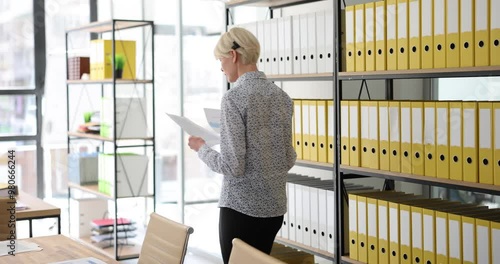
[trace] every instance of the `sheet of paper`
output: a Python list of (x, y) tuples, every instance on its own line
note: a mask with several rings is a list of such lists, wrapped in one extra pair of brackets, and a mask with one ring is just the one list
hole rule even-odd
[(174, 121), (188, 134), (194, 136), (201, 137), (205, 140), (206, 144), (210, 147), (220, 144), (220, 135), (201, 126), (195, 123), (189, 119), (185, 117), (180, 116), (166, 113)]
[(205, 108), (204, 110), (207, 121), (214, 131), (216, 131), (219, 135), (220, 133), (220, 126), (221, 114), (221, 110), (217, 109)]
[(48, 264), (106, 264), (106, 263), (100, 260), (93, 257), (89, 257), (87, 258), (83, 258), (70, 260), (58, 262), (53, 262)]
[(9, 252), (13, 253), (14, 255), (17, 254), (25, 252), (38, 251), (42, 250), (42, 249), (38, 244), (31, 242), (20, 240), (15, 240), (15, 244), (11, 244), (11, 240), (0, 241), (0, 256), (10, 255), (9, 254)]

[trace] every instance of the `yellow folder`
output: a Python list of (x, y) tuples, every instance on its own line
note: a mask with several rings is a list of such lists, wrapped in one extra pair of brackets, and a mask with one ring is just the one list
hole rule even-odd
[(474, 6), (472, 0), (460, 0), (460, 67), (470, 67), (474, 66), (475, 59), (474, 56), (475, 52), (474, 37)]
[(411, 103), (411, 139), (412, 143), (411, 150), (411, 157), (412, 174), (419, 175), (424, 175), (425, 173), (424, 142), (423, 138), (424, 130), (424, 103), (415, 101)]
[(448, 255), (449, 257), (448, 248), (448, 217), (446, 212), (437, 211), (435, 212), (436, 220), (436, 263), (448, 264)]
[(432, 12), (434, 8), (431, 1), (422, 1), (422, 32), (422, 37), (421, 35), (422, 41), (422, 68), (426, 69), (430, 69), (434, 67), (434, 44), (433, 42), (434, 38), (434, 34), (433, 19)]
[(424, 168), (425, 172), (424, 175), (430, 177), (436, 177), (437, 171), (436, 167), (438, 158), (437, 152), (436, 141), (436, 102), (424, 102), (424, 161)]
[(500, 2), (496, 0), (490, 0), (490, 65), (500, 65), (500, 19), (498, 19), (498, 15), (497, 10), (500, 10)]
[(349, 101), (349, 143), (350, 147), (349, 156), (349, 165), (357, 167), (361, 166), (360, 145), (360, 130), (359, 132), (360, 124), (360, 101)]
[(358, 4), (354, 6), (355, 14), (355, 44), (356, 58), (355, 67), (356, 71), (366, 71), (365, 58), (366, 58), (365, 53), (365, 23), (364, 18), (365, 20), (364, 9), (364, 4)]
[(307, 102), (309, 106), (309, 143), (310, 159), (308, 160), (316, 162), (319, 160), (318, 155), (318, 129), (317, 108), (317, 102), (314, 100), (309, 100)]
[(449, 257), (449, 264), (462, 264), (462, 219), (460, 215), (455, 213), (448, 213), (448, 225)]
[(449, 103), (445, 101), (439, 101), (435, 103), (436, 105), (436, 145), (437, 143), (436, 152), (436, 177), (438, 178), (449, 179), (450, 161), (450, 152), (449, 129)]
[[(474, 241), (476, 241), (475, 218), (470, 216), (462, 216), (462, 243), (463, 247), (462, 249), (463, 259), (462, 263), (467, 264), (471, 264), (476, 263), (476, 250), (474, 245)], [(472, 246), (466, 246), (471, 242), (472, 242)]]
[(463, 130), (462, 109), (462, 102), (449, 102), (449, 115), (450, 155), (450, 166), (449, 179), (455, 180), (462, 181), (463, 169), (462, 159), (463, 155), (462, 153), (463, 143), (462, 134)]
[[(474, 41), (475, 45), (474, 50), (475, 66), (486, 66), (490, 65), (490, 46), (490, 41), (489, 37), (490, 33), (489, 25), (490, 21), (490, 16), (489, 4), (490, 0), (474, 0), (475, 5), (474, 10), (475, 10), (474, 37)], [(498, 16), (498, 13), (494, 15)]]
[(398, 70), (398, 50), (397, 19), (397, 0), (386, 0), (386, 31), (387, 37), (386, 35), (387, 40), (386, 45), (386, 63), (387, 70)]
[(328, 126), (327, 128), (328, 132), (328, 136), (326, 140), (327, 150), (327, 162), (332, 164), (335, 163), (335, 150), (334, 146), (335, 142), (335, 120), (336, 120), (334, 108), (333, 100), (328, 100), (327, 103), (328, 110), (327, 111), (326, 117)]
[(297, 156), (298, 161), (303, 159), (303, 153), (302, 148), (303, 150), (302, 131), (302, 101), (298, 99), (293, 99), (294, 105), (294, 136), (295, 142), (294, 146)]
[(478, 133), (477, 102), (463, 102), (463, 120), (462, 118), (463, 126), (463, 180), (469, 182), (478, 182)]
[(493, 128), (492, 126), (493, 131), (494, 139), (493, 137), (494, 157), (493, 163), (494, 165), (494, 174), (493, 179), (494, 185), (500, 185), (500, 166), (498, 166), (498, 161), (500, 161), (500, 102), (494, 102), (492, 108), (493, 106)]
[(419, 206), (411, 206), (412, 221), (413, 219), (412, 225), (412, 229), (411, 231), (413, 235), (412, 238), (412, 259), (413, 263), (417, 263), (421, 263), (423, 259), (423, 221), (423, 208)]
[(357, 198), (357, 230), (358, 252), (358, 258), (357, 260), (364, 263), (368, 263), (368, 251), (367, 244), (368, 246), (367, 221), (367, 197), (362, 195), (358, 195)]
[[(328, 109), (328, 100), (316, 100), (317, 108), (318, 132), (318, 161), (324, 163), (328, 162), (328, 150), (329, 152), (328, 143), (329, 130)], [(333, 116), (331, 116), (332, 122), (333, 125)], [(332, 131), (332, 137), (333, 135), (333, 129)], [(333, 162), (333, 156), (332, 158), (332, 164)], [(333, 111), (333, 106), (332, 109)]]
[(446, 67), (451, 68), (460, 67), (460, 11), (460, 0), (446, 0), (446, 63)]
[(380, 138), (379, 145), (379, 166), (380, 170), (384, 170), (389, 171), (390, 169), (390, 152), (389, 129), (389, 101), (379, 101), (378, 114), (379, 112), (379, 140)]
[(302, 139), (303, 143), (302, 152), (302, 159), (305, 160), (309, 160), (311, 159), (310, 142), (310, 118), (309, 109), (310, 109), (309, 105), (310, 105), (308, 100), (302, 100), (302, 111), (301, 109), (302, 115)]
[(348, 194), (349, 200), (349, 240), (350, 241), (349, 246), (349, 256), (351, 259), (358, 260), (358, 235), (357, 230), (358, 232), (357, 209), (357, 195), (353, 194)]
[(369, 155), (370, 161), (369, 166), (370, 168), (378, 170), (380, 166), (379, 155), (379, 112), (378, 114), (379, 106), (378, 108), (379, 101), (368, 101), (369, 111)]
[(386, 1), (376, 1), (375, 4), (375, 55), (376, 71), (382, 71), (386, 70), (386, 55), (387, 51), (386, 46), (386, 9), (385, 5)]
[(407, 101), (402, 101), (400, 103), (400, 107), (401, 137), (401, 153), (400, 158), (401, 168), (401, 172), (411, 174), (412, 172), (412, 115), (411, 102)]
[(401, 135), (400, 137), (401, 131), (401, 127), (400, 102), (396, 101), (389, 101), (389, 138), (390, 144), (389, 142), (390, 148), (389, 152), (390, 158), (390, 171), (397, 172), (401, 172)]
[(476, 254), (477, 258), (476, 263), (492, 263), (492, 250), (498, 250), (498, 248), (492, 248), (492, 242), (491, 244), (492, 239), (490, 231), (491, 229), (490, 220), (487, 220), (487, 216), (483, 219), (480, 217), (475, 220), (476, 241), (475, 246), (477, 250)]
[(368, 236), (367, 240), (368, 256), (368, 263), (377, 263), (378, 259), (379, 246), (378, 239), (378, 229), (380, 228), (378, 224), (378, 204), (376, 198), (367, 197), (367, 218), (368, 222), (367, 229)]
[(378, 263), (383, 264), (389, 264), (389, 224), (389, 205), (388, 201), (379, 199), (377, 200), (378, 218), (378, 227), (379, 225), (378, 234), (378, 244), (379, 250), (378, 259)]
[[(421, 19), (428, 18), (428, 16), (432, 16), (432, 13), (428, 14), (421, 13), (421, 0), (408, 0), (409, 10), (409, 17), (408, 21), (409, 25), (409, 69), (421, 69), (421, 53), (425, 52), (421, 48)], [(432, 57), (430, 61), (432, 62)]]
[[(446, 66), (446, 19), (446, 15), (445, 0), (434, 0), (432, 9), (434, 16), (432, 23), (433, 27), (433, 40), (430, 40), (430, 42), (426, 41), (426, 43), (433, 43), (433, 54), (434, 63), (433, 68), (445, 68)], [(424, 8), (423, 6), (423, 13), (428, 7)], [(426, 23), (423, 19), (422, 23)]]
[(491, 240), (492, 258), (492, 262), (495, 263), (500, 263), (500, 251), (498, 250), (493, 250), (500, 248), (500, 221), (496, 220), (498, 221), (493, 221), (490, 223), (491, 227)]
[(361, 138), (360, 142), (361, 146), (361, 167), (369, 168), (371, 164), (370, 151), (370, 144), (369, 133), (370, 131), (369, 101), (360, 101), (360, 111), (361, 123), (360, 130)]
[(364, 4), (365, 12), (365, 52), (365, 63), (366, 71), (374, 71), (376, 66), (375, 62), (376, 60), (375, 53), (375, 4), (376, 3), (373, 2)]
[(493, 168), (494, 164), (493, 155), (493, 102), (478, 102), (478, 108), (479, 113), (478, 115), (478, 119), (479, 151), (478, 163), (479, 169), (479, 182), (486, 184), (494, 184), (493, 175)]
[(400, 212), (400, 264), (412, 264), (412, 231), (411, 233), (412, 224), (411, 205), (401, 203), (399, 206)]
[(423, 208), (423, 244), (424, 250), (423, 259), (423, 263), (436, 263), (436, 258), (435, 251), (436, 253), (435, 243), (436, 239), (435, 216), (435, 211), (431, 209)]
[(350, 138), (349, 134), (350, 128), (350, 121), (349, 110), (350, 106), (349, 105), (349, 101), (344, 100), (340, 102), (341, 104), (341, 125), (340, 129), (341, 135), (341, 164), (344, 165), (350, 165)]
[(355, 65), (356, 60), (355, 41), (355, 14), (354, 5), (349, 5), (351, 6), (346, 6), (345, 11), (345, 17), (346, 39), (346, 72), (353, 72), (356, 70)]
[(399, 231), (400, 233), (399, 226), (399, 203), (395, 202), (389, 202), (389, 256), (389, 264), (399, 264), (400, 260), (400, 242)]
[(408, 0), (397, 0), (397, 56), (397, 60), (398, 70), (402, 70), (409, 69), (409, 15)]

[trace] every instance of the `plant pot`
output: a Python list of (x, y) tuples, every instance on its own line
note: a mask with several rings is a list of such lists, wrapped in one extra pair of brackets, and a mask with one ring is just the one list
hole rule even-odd
[(123, 69), (115, 69), (115, 77), (118, 79), (122, 78), (123, 73)]

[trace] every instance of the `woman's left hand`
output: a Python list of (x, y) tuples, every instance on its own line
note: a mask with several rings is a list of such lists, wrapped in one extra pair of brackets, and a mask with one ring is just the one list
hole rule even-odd
[(200, 137), (190, 136), (188, 140), (188, 146), (193, 150), (197, 152), (198, 152), (201, 147), (206, 143), (204, 139)]

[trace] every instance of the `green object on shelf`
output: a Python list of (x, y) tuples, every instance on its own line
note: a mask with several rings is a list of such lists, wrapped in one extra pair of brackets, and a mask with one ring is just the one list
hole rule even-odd
[(89, 123), (91, 120), (91, 118), (94, 113), (92, 112), (85, 112), (84, 115), (84, 121), (85, 123)]

